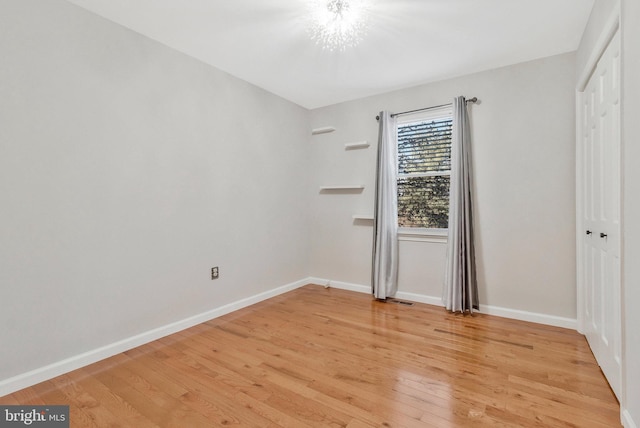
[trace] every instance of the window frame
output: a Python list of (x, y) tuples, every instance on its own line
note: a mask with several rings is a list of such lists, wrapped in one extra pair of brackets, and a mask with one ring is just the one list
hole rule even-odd
[[(443, 243), (447, 243), (448, 232), (448, 228), (430, 228), (404, 227), (398, 226), (398, 239), (402, 241), (417, 241)], [(412, 123), (442, 119), (453, 119), (453, 109), (452, 105), (448, 105), (441, 107), (404, 115), (397, 117), (396, 124), (396, 136), (400, 126)], [(396, 172), (396, 184), (400, 178), (439, 176), (451, 176), (451, 170), (439, 172), (417, 173), (401, 174), (398, 169)], [(396, 143), (396, 154), (398, 159), (399, 143)]]

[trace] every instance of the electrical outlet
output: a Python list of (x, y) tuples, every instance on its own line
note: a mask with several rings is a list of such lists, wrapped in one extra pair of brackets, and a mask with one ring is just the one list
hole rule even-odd
[(213, 267), (211, 270), (211, 279), (217, 279), (219, 276), (219, 268), (217, 267)]

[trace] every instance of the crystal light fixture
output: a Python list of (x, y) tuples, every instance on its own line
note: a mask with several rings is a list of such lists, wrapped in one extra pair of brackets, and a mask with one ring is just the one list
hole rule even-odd
[(350, 47), (356, 46), (361, 41), (367, 30), (367, 9), (365, 0), (313, 0), (310, 4), (312, 13), (310, 31), (311, 38), (321, 47), (329, 51), (343, 51)]

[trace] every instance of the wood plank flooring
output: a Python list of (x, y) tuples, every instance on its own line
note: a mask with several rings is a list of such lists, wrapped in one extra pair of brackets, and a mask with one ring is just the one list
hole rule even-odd
[(71, 427), (207, 427), (228, 426), (265, 427), (581, 427), (619, 427), (619, 406), (592, 355), (584, 338), (575, 331), (483, 315), (465, 316), (448, 314), (443, 308), (420, 304), (409, 306), (374, 301), (367, 295), (309, 285), (26, 389), (0, 399), (1, 404), (69, 404)]

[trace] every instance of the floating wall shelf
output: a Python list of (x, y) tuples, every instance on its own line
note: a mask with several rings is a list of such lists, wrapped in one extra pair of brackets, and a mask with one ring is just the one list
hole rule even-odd
[(346, 150), (350, 150), (367, 148), (371, 145), (366, 141), (363, 141), (359, 142), (349, 143), (345, 144), (345, 148)]
[(321, 186), (320, 189), (321, 191), (344, 190), (360, 190), (364, 189), (365, 185), (339, 185), (335, 186)]
[(312, 135), (316, 135), (321, 134), (334, 132), (336, 129), (335, 127), (329, 126), (328, 127), (324, 127), (312, 129)]
[(374, 216), (372, 215), (354, 215), (351, 217), (355, 220), (367, 220), (372, 221), (374, 220)]

